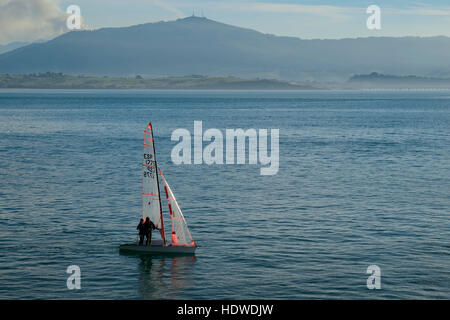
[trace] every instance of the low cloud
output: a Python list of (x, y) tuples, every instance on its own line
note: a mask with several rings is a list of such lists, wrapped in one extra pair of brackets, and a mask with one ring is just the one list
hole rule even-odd
[(388, 8), (387, 11), (388, 12), (395, 14), (415, 15), (420, 16), (437, 16), (450, 17), (450, 7), (436, 7), (430, 6), (428, 7), (412, 7), (403, 9), (395, 8), (394, 9)]
[(185, 17), (185, 15), (182, 11), (178, 9), (173, 5), (167, 1), (165, 0), (151, 0), (151, 2), (152, 4), (161, 8), (176, 15), (178, 17), (176, 18), (181, 18)]
[(240, 7), (250, 11), (256, 11), (274, 13), (293, 13), (315, 15), (331, 17), (342, 17), (348, 14), (353, 14), (359, 11), (359, 9), (348, 7), (343, 7), (327, 5), (311, 5), (291, 4), (281, 3), (259, 2), (254, 3), (246, 3)]
[(195, 0), (186, 2), (182, 0), (174, 0), (173, 4), (175, 4), (179, 7), (194, 7), (219, 8), (225, 11), (240, 12), (251, 12), (256, 13), (260, 12), (278, 14), (303, 14), (320, 16), (338, 18), (344, 17), (350, 14), (358, 13), (362, 12), (360, 8), (342, 6), (328, 5), (309, 5), (289, 3), (275, 2), (247, 1), (249, 0), (229, 0), (220, 2), (207, 0)]
[(28, 42), (43, 39), (48, 39), (63, 33), (67, 31), (66, 24), (67, 14), (60, 9), (58, 5), (58, 0), (0, 0), (0, 43), (4, 44), (16, 41), (24, 41)]

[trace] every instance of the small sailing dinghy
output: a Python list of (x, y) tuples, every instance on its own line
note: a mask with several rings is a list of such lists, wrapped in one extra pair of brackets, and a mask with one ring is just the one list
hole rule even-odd
[[(150, 246), (141, 245), (137, 242), (128, 244), (120, 244), (120, 250), (123, 251), (150, 254), (194, 254), (197, 246), (190, 232), (182, 212), (171, 189), (157, 165), (153, 132), (151, 123), (150, 122), (144, 131), (142, 174), (142, 219), (149, 217), (160, 233), (162, 240), (152, 240)], [(159, 177), (161, 177), (165, 192), (170, 216), (171, 228), (171, 241), (167, 240), (166, 238), (160, 192)]]

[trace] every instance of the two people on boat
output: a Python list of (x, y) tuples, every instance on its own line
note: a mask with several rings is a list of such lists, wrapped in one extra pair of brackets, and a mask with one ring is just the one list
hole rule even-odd
[(159, 230), (150, 219), (148, 216), (145, 221), (145, 223), (143, 217), (140, 221), (136, 229), (139, 231), (139, 236), (140, 240), (139, 241), (139, 245), (143, 245), (144, 239), (145, 236), (146, 238), (146, 244), (148, 247), (151, 243), (152, 231), (156, 229), (158, 229)]

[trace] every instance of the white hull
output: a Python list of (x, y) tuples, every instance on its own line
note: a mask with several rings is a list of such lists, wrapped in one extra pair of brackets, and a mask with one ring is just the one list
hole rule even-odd
[(197, 246), (175, 246), (170, 243), (163, 244), (162, 240), (156, 240), (151, 242), (151, 246), (139, 245), (138, 243), (124, 244), (120, 244), (120, 250), (122, 251), (145, 254), (194, 254)]

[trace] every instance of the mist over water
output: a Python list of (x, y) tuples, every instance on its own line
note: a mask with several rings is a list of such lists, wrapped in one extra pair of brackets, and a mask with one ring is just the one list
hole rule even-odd
[[(405, 299), (450, 298), (450, 94), (446, 92), (335, 92), (96, 91), (0, 90), (0, 298), (98, 299), (258, 299), (384, 298)], [(175, 194), (199, 248), (195, 257), (145, 257), (119, 254), (118, 244), (134, 241), (141, 212), (141, 171), (143, 130), (150, 120), (153, 124), (158, 162)], [(194, 120), (203, 121), (203, 128), (280, 129), (280, 168), (275, 176), (261, 176), (259, 165), (173, 165), (169, 154), (176, 143), (170, 140), (171, 132), (179, 127), (193, 131)], [(381, 268), (381, 290), (368, 290), (366, 268), (373, 263)], [(81, 290), (68, 290), (66, 269), (70, 264), (81, 267)]]

